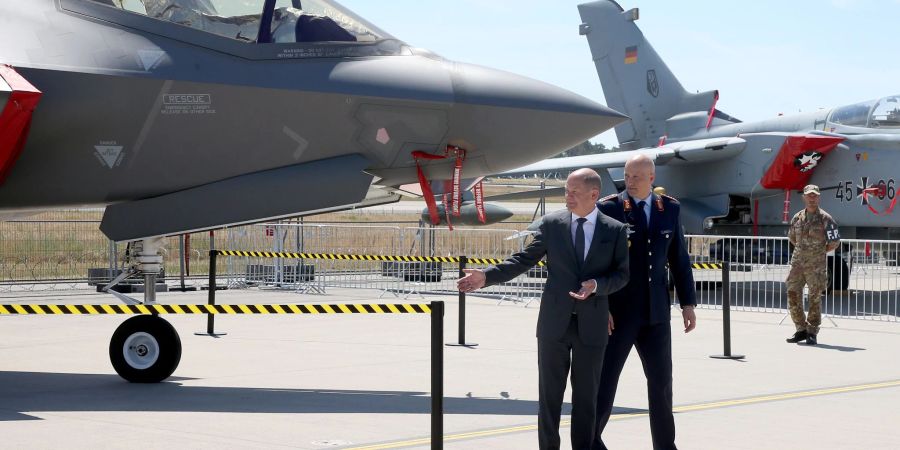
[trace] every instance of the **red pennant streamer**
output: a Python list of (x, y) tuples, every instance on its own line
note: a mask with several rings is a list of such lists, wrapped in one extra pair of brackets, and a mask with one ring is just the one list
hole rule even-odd
[(475, 204), (478, 220), (482, 223), (486, 223), (486, 218), (484, 206), (484, 201), (482, 181), (478, 181), (473, 188), (473, 192), (474, 196)]
[(716, 106), (719, 99), (719, 95), (718, 91), (716, 91), (714, 97), (713, 103), (710, 109), (708, 116), (708, 120), (706, 126), (707, 131), (711, 126), (714, 116), (715, 116)]

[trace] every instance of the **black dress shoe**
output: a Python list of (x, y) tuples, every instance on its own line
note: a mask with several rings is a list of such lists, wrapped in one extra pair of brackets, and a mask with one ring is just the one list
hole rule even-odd
[(791, 337), (786, 339), (787, 344), (788, 343), (797, 343), (806, 339), (808, 339), (808, 334), (806, 330), (802, 330), (794, 333), (795, 334)]
[(809, 345), (817, 345), (817, 337), (816, 335), (808, 334), (806, 338), (806, 344)]

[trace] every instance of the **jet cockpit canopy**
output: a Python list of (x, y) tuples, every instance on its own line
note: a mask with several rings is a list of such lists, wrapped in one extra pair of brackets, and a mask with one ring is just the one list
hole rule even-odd
[(832, 112), (828, 120), (832, 124), (854, 127), (860, 127), (876, 129), (889, 129), (900, 130), (900, 95), (894, 95), (875, 100), (860, 103), (837, 108)]
[(165, 21), (248, 43), (345, 42), (369, 43), (394, 38), (376, 27), (333, 0), (112, 0), (89, 0), (102, 4)]

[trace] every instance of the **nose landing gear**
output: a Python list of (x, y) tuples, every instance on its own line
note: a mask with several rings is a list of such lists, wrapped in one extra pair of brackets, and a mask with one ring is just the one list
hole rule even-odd
[[(165, 380), (174, 372), (180, 361), (182, 351), (181, 342), (177, 332), (171, 324), (157, 315), (142, 315), (129, 318), (117, 328), (110, 341), (109, 352), (111, 363), (118, 374), (127, 381), (138, 383), (155, 383)], [(149, 305), (156, 301), (156, 278), (162, 266), (162, 256), (158, 254), (162, 243), (162, 238), (152, 238), (133, 243), (129, 255), (129, 269), (102, 289), (129, 304), (137, 304), (142, 303), (109, 289), (130, 276), (144, 276), (144, 304)]]

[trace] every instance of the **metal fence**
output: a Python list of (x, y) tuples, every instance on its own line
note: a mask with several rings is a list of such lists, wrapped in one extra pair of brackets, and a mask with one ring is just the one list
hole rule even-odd
[[(103, 211), (94, 209), (44, 213), (22, 220), (0, 222), (0, 294), (16, 294), (29, 291), (88, 289), (108, 278), (110, 273), (122, 268), (127, 246), (111, 242), (98, 230)], [(211, 237), (210, 233), (197, 233), (185, 236), (186, 271), (189, 276), (202, 277), (208, 273), (208, 259)], [(165, 263), (164, 272), (171, 279), (181, 274), (181, 237), (166, 238), (162, 251)]]
[[(420, 228), (401, 224), (379, 225), (343, 225), (294, 222), (245, 226), (189, 235), (184, 253), (189, 260), (189, 278), (197, 285), (207, 276), (209, 249), (363, 255), (468, 257), (473, 258), (502, 258), (524, 247), (527, 237), (512, 229), (460, 228)], [(89, 289), (88, 269), (121, 269), (126, 246), (112, 244), (97, 230), (102, 210), (78, 210), (45, 214), (26, 221), (0, 222), (0, 295), (17, 295), (25, 291), (57, 289)], [(405, 296), (456, 292), (457, 264), (436, 262), (399, 262), (326, 259), (301, 260), (230, 257), (220, 263), (220, 276), (230, 288), (292, 289), (299, 291), (324, 293), (332, 287), (375, 289), (382, 295)], [(897, 321), (900, 314), (900, 242), (848, 239), (827, 262), (830, 282), (823, 301), (823, 314), (834, 317)], [(687, 236), (687, 243), (693, 263), (729, 261), (730, 271), (731, 306), (738, 310), (785, 313), (787, 308), (786, 280), (792, 249), (785, 238), (721, 236)], [(529, 301), (539, 298), (547, 272), (543, 268), (536, 268), (508, 283), (479, 292), (504, 300)], [(694, 269), (699, 304), (704, 307), (718, 307), (722, 301), (722, 271), (717, 269)], [(170, 283), (181, 275), (182, 244), (179, 237), (168, 238), (163, 248), (166, 278)]]
[[(837, 251), (826, 257), (825, 265), (828, 273), (828, 286), (823, 297), (822, 309), (824, 316), (896, 321), (900, 315), (900, 270), (898, 266), (900, 242), (871, 240), (844, 239)], [(694, 262), (728, 261), (730, 266), (731, 306), (740, 310), (784, 313), (787, 309), (787, 292), (785, 281), (789, 273), (792, 249), (786, 238), (721, 236), (687, 236), (688, 244)], [(694, 275), (697, 289), (698, 301), (701, 305), (718, 306), (722, 301), (722, 274), (720, 270), (695, 270)], [(809, 295), (807, 287), (804, 291), (807, 300)]]
[[(325, 254), (396, 256), (430, 256), (488, 258), (506, 255), (523, 248), (524, 238), (514, 231), (478, 228), (450, 230), (446, 228), (418, 227), (297, 224), (265, 224), (228, 230), (227, 249)], [(455, 292), (458, 273), (458, 263), (376, 261), (361, 259), (301, 259), (230, 257), (223, 265), (228, 286), (234, 288), (254, 286), (323, 293), (330, 287), (346, 287), (374, 289), (395, 295)], [(510, 282), (489, 288), (484, 293), (504, 298), (523, 300), (537, 297), (543, 285), (540, 268)]]

